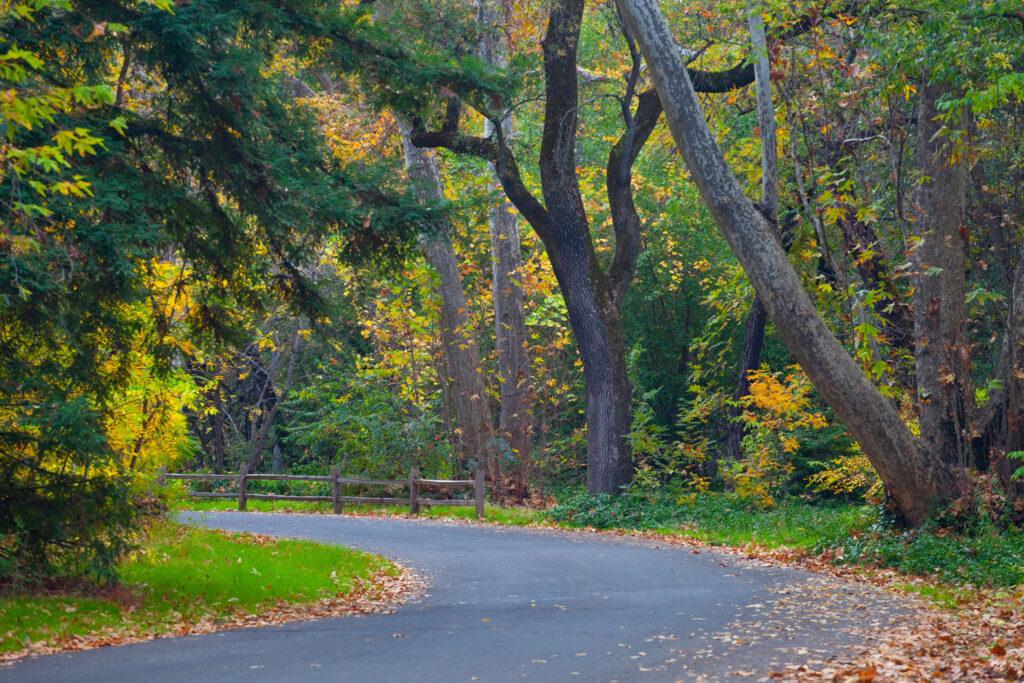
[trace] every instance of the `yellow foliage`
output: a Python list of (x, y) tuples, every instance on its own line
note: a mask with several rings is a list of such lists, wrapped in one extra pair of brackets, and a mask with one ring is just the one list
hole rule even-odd
[(853, 453), (831, 460), (827, 468), (811, 476), (809, 481), (817, 492), (826, 491), (839, 494), (851, 494), (861, 490), (866, 500), (871, 500), (879, 497), (882, 491), (882, 482), (864, 454), (858, 449)]
[(743, 460), (727, 464), (722, 473), (731, 481), (739, 495), (751, 499), (761, 508), (767, 509), (775, 506), (775, 497), (794, 469), (790, 457), (800, 449), (799, 431), (825, 428), (828, 423), (823, 415), (813, 410), (808, 396), (811, 390), (810, 381), (797, 366), (790, 366), (784, 378), (764, 367), (749, 374), (750, 386), (748, 395), (742, 399), (744, 409), (740, 419), (746, 424), (748, 432), (743, 441)]
[(158, 377), (154, 372), (151, 357), (137, 353), (130, 368), (131, 382), (107, 420), (105, 431), (111, 446), (120, 456), (122, 465), (131, 471), (154, 472), (158, 467), (172, 465), (186, 452), (188, 443), (187, 426), (183, 408), (192, 405), (198, 392), (196, 386), (183, 371), (174, 372), (168, 377)]

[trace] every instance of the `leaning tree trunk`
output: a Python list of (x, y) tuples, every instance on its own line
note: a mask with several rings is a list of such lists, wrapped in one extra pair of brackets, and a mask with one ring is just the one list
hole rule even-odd
[(966, 334), (965, 255), (967, 246), (965, 216), (966, 176), (965, 149), (960, 149), (944, 132), (937, 105), (941, 96), (950, 91), (947, 86), (924, 83), (920, 89), (917, 130), (917, 165), (922, 177), (915, 191), (913, 232), (916, 239), (911, 259), (914, 273), (914, 295), (915, 364), (921, 440), (924, 452), (943, 458), (951, 465), (965, 471), (969, 462), (969, 448), (974, 400), (970, 366), (970, 350)]
[[(471, 460), (485, 464), (490, 475), (494, 476), (497, 464), (487, 448), (493, 433), (489, 400), (484, 383), (478, 347), (468, 314), (468, 306), (462, 284), (458, 261), (453, 249), (447, 224), (438, 224), (433, 233), (420, 235), (420, 247), (428, 263), (436, 270), (440, 277), (437, 290), (441, 303), (441, 342), (451, 384), (458, 428), (461, 455), (464, 462)], [(441, 179), (436, 165), (429, 151), (415, 146), (410, 139), (410, 126), (400, 119), (399, 124), (407, 170), (421, 196), (429, 201), (442, 199)]]
[[(495, 335), (500, 387), (500, 404), (499, 433), (519, 463), (512, 486), (516, 491), (498, 491), (499, 495), (509, 493), (522, 498), (526, 493), (530, 457), (532, 392), (531, 388), (523, 289), (520, 283), (522, 261), (518, 217), (511, 203), (504, 197), (489, 209), (489, 229), (492, 257), (492, 292), (495, 326)], [(503, 69), (508, 67), (507, 48), (502, 31), (508, 0), (477, 0), (478, 23), (484, 36), (480, 46), (481, 57), (491, 65)], [(499, 131), (489, 119), (485, 126), (484, 137), (500, 137), (506, 145), (514, 137), (511, 116), (502, 121)], [(496, 177), (491, 182), (493, 189), (501, 190)], [(489, 163), (492, 173), (496, 175), (493, 163)]]
[(622, 14), (639, 43), (657, 89), (672, 135), (708, 208), (769, 313), (788, 349), (862, 448), (886, 486), (898, 513), (909, 525), (921, 524), (936, 507), (961, 494), (962, 484), (949, 464), (924, 452), (892, 404), (881, 395), (825, 325), (801, 283), (771, 226), (743, 194), (706, 122), (678, 48), (655, 0), (616, 0)]

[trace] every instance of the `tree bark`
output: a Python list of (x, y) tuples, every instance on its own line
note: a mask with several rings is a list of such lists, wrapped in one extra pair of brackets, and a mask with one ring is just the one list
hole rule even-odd
[[(532, 396), (525, 315), (525, 296), (519, 280), (522, 263), (518, 217), (512, 204), (503, 195), (501, 200), (489, 209), (489, 229), (492, 257), (492, 292), (495, 326), (495, 342), (498, 359), (500, 390), (499, 433), (519, 463), (512, 486), (516, 491), (508, 492), (520, 497), (526, 495), (530, 456), (532, 421)], [(483, 33), (480, 49), (482, 59), (501, 70), (508, 67), (507, 46), (500, 29), (505, 26), (505, 16), (509, 13), (508, 0), (477, 0), (478, 23)], [(513, 138), (512, 120), (508, 115), (500, 124), (500, 130), (488, 119), (485, 124), (484, 137), (501, 139), (506, 146)], [(501, 189), (493, 162), (488, 163), (494, 178), (491, 183), (493, 189)]]
[(654, 0), (617, 0), (618, 6), (643, 52), (676, 144), (709, 210), (753, 285), (791, 353), (857, 441), (887, 487), (897, 514), (912, 526), (922, 523), (937, 506), (956, 498), (962, 491), (961, 483), (948, 463), (924, 453), (892, 404), (883, 398), (824, 324), (770, 225), (742, 193), (706, 123), (678, 48)]
[[(459, 433), (459, 442), (463, 462), (471, 460), (485, 464), (492, 477), (498, 465), (487, 447), (493, 436), (489, 398), (485, 388), (478, 347), (468, 314), (468, 305), (463, 289), (458, 261), (451, 242), (449, 227), (439, 223), (431, 234), (421, 234), (419, 240), (421, 252), (440, 277), (437, 290), (441, 303), (441, 340), (448, 370)], [(421, 197), (428, 200), (442, 199), (441, 179), (436, 164), (428, 151), (414, 145), (411, 140), (411, 128), (407, 122), (399, 120), (403, 151), (407, 171)]]
[(626, 437), (632, 426), (632, 387), (627, 376), (624, 340), (619, 307), (595, 253), (577, 177), (575, 152), (578, 117), (577, 50), (584, 6), (583, 0), (563, 0), (553, 5), (543, 46), (546, 86), (544, 129), (540, 155), (540, 170), (542, 191), (550, 222), (539, 234), (546, 246), (553, 270), (561, 288), (583, 365), (586, 391), (587, 453), (587, 487), (590, 492), (618, 493), (632, 481), (633, 467), (631, 452)]
[(745, 322), (743, 343), (737, 376), (736, 388), (733, 395), (733, 400), (736, 404), (729, 408), (730, 421), (726, 449), (726, 460), (739, 461), (742, 456), (742, 441), (746, 433), (745, 424), (738, 419), (742, 412), (741, 399), (749, 394), (750, 382), (748, 373), (759, 368), (765, 330), (768, 319), (767, 311), (759, 297), (755, 296)]
[(959, 149), (945, 132), (937, 106), (940, 96), (950, 91), (946, 85), (923, 83), (920, 88), (917, 129), (917, 167), (922, 176), (915, 191), (913, 233), (917, 243), (912, 247), (911, 263), (914, 274), (914, 294), (915, 366), (918, 391), (917, 400), (922, 445), (925, 452), (963, 470), (969, 466), (969, 448), (974, 401), (970, 367), (970, 352), (966, 331), (965, 264), (966, 239), (965, 214), (966, 176), (965, 149)]
[(1024, 450), (1024, 244), (1021, 244), (1007, 298), (1008, 306), (998, 364), (994, 377), (1000, 380), (1000, 384), (988, 390), (988, 402), (979, 413), (978, 426), (978, 445), (986, 450), (990, 466), (997, 474), (1004, 492), (1016, 496), (1024, 495), (1024, 481), (1014, 479), (1012, 475), (1023, 463), (1008, 458), (1006, 453)]
[(218, 380), (215, 384), (213, 391), (213, 403), (214, 413), (211, 426), (212, 432), (211, 444), (213, 459), (213, 468), (215, 472), (222, 472), (225, 465), (226, 450), (225, 445), (225, 409), (222, 398), (222, 385)]

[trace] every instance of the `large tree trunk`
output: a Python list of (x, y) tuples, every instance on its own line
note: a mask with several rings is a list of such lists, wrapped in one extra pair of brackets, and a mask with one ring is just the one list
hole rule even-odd
[[(452, 246), (448, 225), (434, 225), (434, 232), (420, 236), (420, 248), (427, 261), (440, 277), (437, 290), (441, 303), (441, 341), (451, 384), (462, 459), (485, 463), (489, 474), (493, 476), (498, 465), (487, 447), (493, 434), (488, 393), (485, 388), (478, 347), (468, 314), (468, 306), (462, 284), (458, 261)], [(415, 146), (410, 140), (410, 126), (400, 119), (399, 124), (407, 171), (421, 196), (429, 201), (442, 199), (442, 187), (438, 169), (429, 151)]]
[(970, 350), (966, 335), (965, 276), (966, 227), (964, 223), (966, 187), (966, 148), (960, 149), (944, 132), (937, 105), (941, 96), (949, 91), (949, 87), (924, 83), (920, 87), (917, 130), (917, 167), (922, 177), (915, 191), (913, 233), (917, 242), (913, 247), (915, 356), (921, 442), (925, 452), (965, 471), (969, 464), (968, 456), (974, 400), (970, 366)]
[[(492, 290), (500, 387), (500, 412), (499, 433), (519, 463), (512, 486), (516, 491), (505, 492), (521, 497), (526, 494), (530, 458), (532, 394), (524, 307), (525, 297), (519, 278), (522, 264), (518, 217), (511, 203), (504, 198), (489, 209), (489, 228), (492, 256)], [(508, 66), (507, 48), (502, 31), (508, 11), (508, 0), (477, 0), (478, 22), (484, 36), (480, 48), (482, 58), (493, 66), (504, 69)], [(489, 119), (485, 126), (484, 137), (500, 137), (507, 145), (513, 137), (512, 117), (506, 117), (498, 131)], [(491, 187), (501, 190), (495, 174)], [(493, 163), (489, 163), (490, 170), (495, 173)]]
[(892, 404), (884, 399), (824, 324), (768, 222), (744, 196), (707, 125), (680, 53), (655, 0), (617, 0), (622, 14), (639, 43), (658, 92), (671, 132), (705, 203), (764, 304), (791, 353), (857, 441), (883, 480), (899, 515), (910, 525), (921, 524), (935, 508), (962, 494), (962, 484), (953, 469), (941, 459), (926, 456)]
[(578, 107), (576, 55), (584, 5), (583, 0), (566, 0), (554, 4), (543, 44), (546, 77), (545, 126), (540, 155), (540, 170), (543, 196), (549, 217), (549, 226), (539, 234), (544, 242), (563, 295), (584, 368), (586, 391), (587, 451), (587, 485), (590, 492), (618, 493), (632, 481), (633, 465), (627, 437), (632, 425), (632, 388), (627, 376), (620, 304), (596, 256), (576, 174), (577, 164), (575, 154)]
[[(447, 96), (447, 110), (441, 130), (431, 131), (420, 128), (414, 137), (418, 146), (442, 147), (492, 161), (505, 193), (544, 243), (567, 305), (570, 321), (584, 367), (587, 401), (588, 488), (594, 492), (617, 492), (632, 480), (632, 459), (627, 437), (632, 423), (631, 388), (627, 377), (620, 308), (634, 272), (640, 249), (641, 226), (632, 195), (631, 168), (658, 121), (662, 108), (655, 91), (636, 92), (642, 60), (629, 33), (625, 34), (634, 61), (626, 80), (626, 95), (620, 99), (625, 130), (609, 152), (607, 171), (608, 202), (615, 234), (615, 250), (607, 272), (596, 257), (576, 175), (575, 149), (579, 106), (576, 57), (584, 2), (580, 0), (556, 0), (552, 5), (543, 47), (546, 101), (540, 167), (543, 205), (525, 185), (512, 150), (500, 140), (469, 136), (460, 130), (461, 100), (450, 92)], [(704, 92), (724, 92), (750, 83), (754, 72), (743, 65), (719, 72), (694, 72)]]

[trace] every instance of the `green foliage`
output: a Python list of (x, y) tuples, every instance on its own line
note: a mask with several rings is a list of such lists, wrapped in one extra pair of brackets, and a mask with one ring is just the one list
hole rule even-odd
[(909, 573), (935, 577), (945, 582), (983, 586), (1016, 586), (1024, 583), (1024, 530), (998, 525), (980, 518), (968, 529), (957, 532), (933, 522), (921, 529), (898, 532), (885, 523), (876, 524), (867, 532), (824, 540), (816, 548), (831, 555), (837, 563), (879, 564)]
[[(132, 449), (115, 448), (107, 431), (131, 381), (137, 347), (152, 355), (152, 375), (158, 383), (180, 357), (179, 333), (187, 328), (210, 337), (230, 337), (245, 325), (241, 309), (261, 307), (270, 292), (315, 319), (324, 307), (308, 271), (328, 239), (335, 239), (346, 258), (361, 260), (405, 253), (412, 237), (437, 211), (396, 190), (395, 174), (387, 170), (343, 167), (328, 153), (308, 110), (292, 102), (273, 64), (285, 44), (300, 52), (328, 26), (339, 26), (344, 9), (316, 2), (272, 3), (203, 1), (169, 7), (170, 3), (39, 2), (15, 5), (0, 20), (0, 78), (13, 95), (1, 113), (6, 122), (0, 177), (0, 303), (0, 475), (5, 504), (0, 523), (4, 559), (0, 579), (25, 578), (25, 572), (83, 571), (109, 577), (135, 509), (130, 499)], [(171, 264), (180, 273), (169, 295), (157, 288), (156, 265)], [(176, 319), (167, 314), (167, 299), (176, 299), (187, 288), (191, 298)]]
[(670, 527), (677, 518), (675, 510), (671, 506), (663, 504), (652, 505), (645, 496), (632, 492), (621, 495), (579, 493), (553, 508), (548, 514), (553, 521), (574, 526), (591, 527), (602, 529), (620, 528), (627, 529), (649, 529)]
[[(1007, 453), (1006, 457), (1012, 460), (1024, 461), (1024, 451), (1012, 451), (1014, 452)], [(1020, 479), (1024, 478), (1024, 466), (1021, 466), (1014, 472), (1013, 477), (1016, 479)]]
[[(399, 396), (385, 382), (376, 382), (365, 376), (361, 378), (342, 379), (319, 385), (316, 394), (304, 392), (293, 412), (291, 441), (306, 448), (306, 458), (312, 462), (341, 466), (346, 475), (380, 478), (394, 478), (407, 475), (411, 467), (419, 467), (423, 472), (440, 475), (451, 472), (449, 444), (440, 437), (437, 406), (431, 402), (422, 408)], [(322, 391), (333, 397), (330, 401), (322, 401)]]
[(865, 527), (868, 508), (844, 505), (813, 505), (797, 500), (786, 500), (769, 512), (750, 507), (747, 501), (730, 494), (705, 493), (684, 497), (667, 490), (641, 492), (634, 490), (622, 496), (615, 497), (604, 494), (593, 495), (584, 493), (573, 495), (547, 513), (553, 521), (574, 526), (589, 526), (602, 529), (656, 529), (670, 533), (678, 533), (714, 543), (741, 544), (754, 542), (771, 547), (784, 546), (810, 548), (824, 539)]
[[(45, 576), (88, 575), (99, 580), (110, 580), (115, 576), (114, 565), (123, 552), (131, 547), (129, 533), (137, 513), (127, 482), (114, 471), (100, 469), (105, 463), (109, 468), (116, 460), (103, 441), (101, 427), (94, 422), (95, 413), (81, 399), (61, 404), (41, 414), (31, 410), (26, 416), (31, 422), (20, 427), (40, 434), (38, 449), (47, 456), (45, 462), (26, 447), (17, 455), (9, 451), (0, 460), (0, 528), (0, 580), (16, 584), (33, 582)], [(52, 467), (54, 461), (64, 466), (59, 469)]]
[(944, 582), (980, 586), (1013, 586), (1024, 584), (1024, 531), (1019, 524), (1021, 511), (1019, 503), (1003, 494), (996, 478), (989, 476), (975, 477), (973, 495), (960, 499), (947, 509), (935, 515), (922, 527), (910, 530), (896, 529), (891, 515), (884, 505), (877, 506), (877, 521), (868, 528), (822, 540), (816, 547), (816, 551), (828, 553), (836, 563), (863, 563), (893, 567), (905, 572), (935, 577)]

